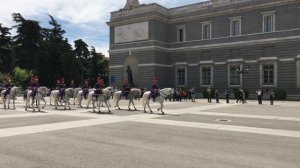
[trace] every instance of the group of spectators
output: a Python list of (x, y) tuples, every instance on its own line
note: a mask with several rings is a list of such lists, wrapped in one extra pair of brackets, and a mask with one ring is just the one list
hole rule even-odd
[[(216, 100), (216, 103), (219, 103), (219, 97), (220, 95), (218, 90), (216, 88), (212, 94), (212, 88), (209, 86), (206, 91), (207, 93), (208, 103), (210, 103), (212, 102), (211, 98), (213, 94)], [(236, 99), (236, 103), (240, 103), (240, 102), (244, 104), (246, 103), (246, 95), (245, 91), (241, 88), (239, 90), (238, 88), (238, 93), (235, 95)], [(270, 104), (271, 105), (273, 105), (274, 104), (275, 94), (273, 90), (271, 89), (267, 89), (266, 92), (269, 98)], [(262, 104), (263, 97), (264, 95), (264, 91), (261, 89), (257, 89), (256, 91), (256, 95), (258, 102), (258, 104)], [(230, 93), (229, 89), (227, 89), (224, 94), (225, 94), (226, 103), (229, 103), (230, 97)]]

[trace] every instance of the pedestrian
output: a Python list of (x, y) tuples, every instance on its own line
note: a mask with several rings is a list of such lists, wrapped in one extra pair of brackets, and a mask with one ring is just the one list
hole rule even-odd
[(271, 105), (275, 104), (274, 103), (275, 94), (273, 90), (271, 88), (268, 93), (269, 94), (270, 104)]
[(240, 103), (238, 102), (242, 101), (242, 97), (243, 93), (242, 94), (242, 89), (240, 89), (242, 88), (238, 89), (237, 94), (238, 92), (236, 99), (237, 97), (236, 103)]
[(228, 89), (225, 91), (226, 103), (229, 104), (230, 93)]
[(244, 105), (246, 102), (246, 95), (244, 90), (242, 88), (241, 91), (241, 100)]
[(215, 95), (216, 103), (219, 103), (219, 93), (217, 89), (216, 89), (214, 93)]
[(262, 102), (263, 93), (261, 89), (257, 89), (256, 91), (256, 95), (258, 100), (258, 104), (260, 104), (261, 106)]
[(195, 102), (195, 87), (194, 87), (190, 90), (191, 98), (192, 102)]
[(209, 86), (206, 91), (207, 91), (208, 104), (209, 103), (211, 103), (211, 86)]

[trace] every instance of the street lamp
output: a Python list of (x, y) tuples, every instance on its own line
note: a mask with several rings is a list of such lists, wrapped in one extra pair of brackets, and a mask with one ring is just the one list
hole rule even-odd
[(241, 74), (244, 74), (249, 73), (250, 69), (249, 65), (248, 67), (247, 65), (244, 70), (244, 68), (237, 68), (236, 71), (237, 72)]

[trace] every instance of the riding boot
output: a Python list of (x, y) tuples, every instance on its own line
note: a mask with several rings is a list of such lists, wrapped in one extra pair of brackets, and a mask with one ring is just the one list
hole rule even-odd
[(153, 102), (157, 101), (156, 100), (156, 98), (153, 98)]

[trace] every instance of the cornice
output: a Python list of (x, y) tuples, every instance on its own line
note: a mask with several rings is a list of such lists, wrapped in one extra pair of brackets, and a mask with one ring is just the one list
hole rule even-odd
[[(174, 23), (183, 22), (205, 18), (211, 17), (222, 16), (228, 14), (236, 13), (254, 10), (265, 8), (273, 6), (284, 5), (292, 3), (296, 3), (300, 1), (294, 0), (281, 0), (279, 1), (274, 1), (266, 3), (260, 4), (255, 4), (248, 6), (243, 6), (237, 9), (237, 8), (228, 9), (219, 11), (219, 12), (214, 11), (207, 13), (202, 14), (200, 15), (180, 16), (177, 17), (175, 15), (167, 15), (167, 17), (165, 12), (160, 12), (159, 10), (153, 11), (157, 13), (155, 13), (150, 15), (148, 15), (150, 13), (136, 13), (137, 18), (131, 19), (126, 19), (125, 20), (126, 16), (124, 16), (124, 21), (116, 21), (112, 20), (106, 23), (110, 26), (116, 26), (134, 23), (150, 20), (155, 19), (155, 20), (159, 20), (166, 23)], [(180, 13), (180, 15), (184, 14), (187, 15), (196, 11), (198, 10), (192, 10), (194, 11), (189, 11), (184, 13)], [(173, 19), (168, 17), (176, 17), (176, 18)], [(160, 15), (164, 15), (166, 17), (161, 17)], [(147, 16), (142, 16), (146, 14), (147, 14)], [(123, 17), (119, 17), (120, 20)]]

